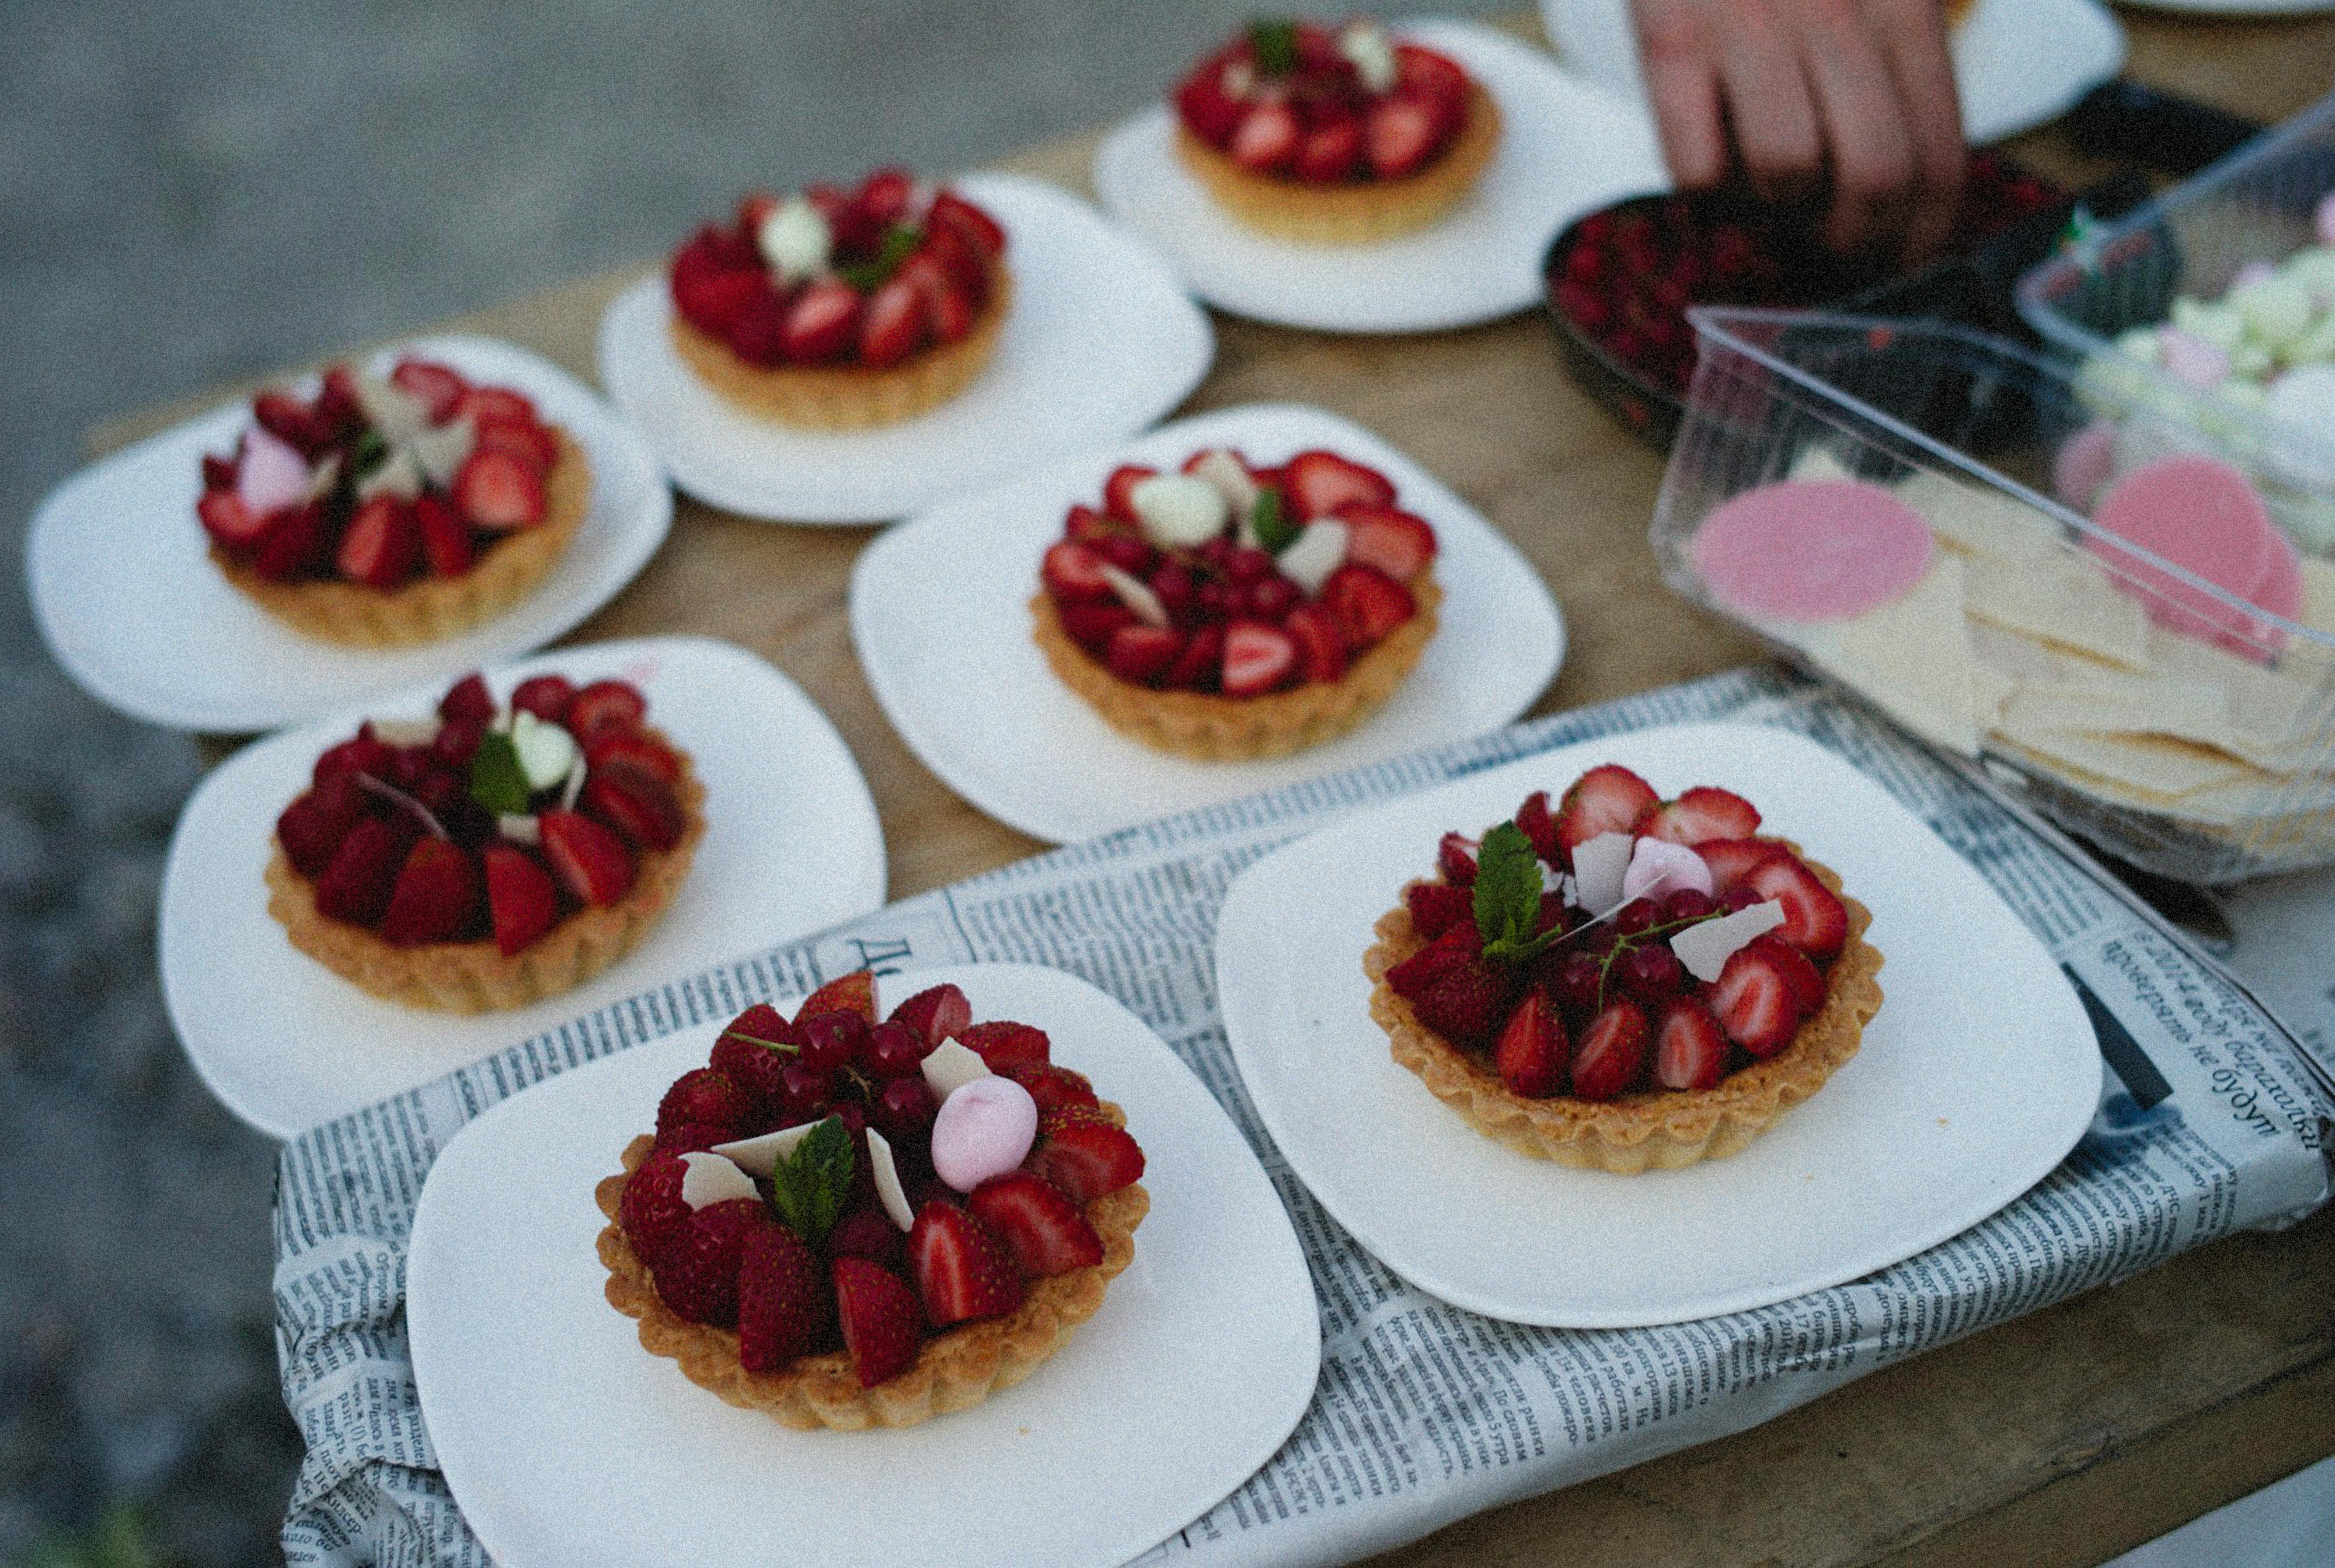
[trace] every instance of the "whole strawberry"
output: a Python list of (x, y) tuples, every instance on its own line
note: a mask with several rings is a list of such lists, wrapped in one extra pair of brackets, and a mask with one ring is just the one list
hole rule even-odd
[(619, 1205), (619, 1224), (635, 1252), (654, 1268), (666, 1241), (693, 1213), (682, 1196), (682, 1187), (688, 1167), (678, 1154), (654, 1154), (635, 1171), (625, 1187)]
[(671, 1086), (659, 1105), (657, 1124), (660, 1133), (685, 1123), (702, 1123), (737, 1130), (753, 1116), (754, 1105), (747, 1092), (727, 1075), (707, 1068), (684, 1074)]
[(830, 1282), (809, 1247), (788, 1228), (765, 1215), (745, 1232), (735, 1285), (741, 1364), (751, 1373), (777, 1371), (802, 1356), (825, 1347), (834, 1337), (834, 1302)]
[(750, 1231), (769, 1218), (758, 1199), (738, 1198), (694, 1211), (671, 1234), (652, 1272), (659, 1295), (672, 1311), (688, 1321), (725, 1328), (735, 1327), (738, 1319), (740, 1267), (745, 1241)]

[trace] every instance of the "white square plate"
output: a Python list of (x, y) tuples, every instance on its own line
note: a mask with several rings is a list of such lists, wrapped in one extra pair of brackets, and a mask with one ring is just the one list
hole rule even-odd
[(681, 487), (708, 505), (774, 522), (878, 523), (1003, 477), (1046, 456), (1122, 439), (1158, 420), (1199, 383), (1214, 356), (1213, 331), (1165, 264), (1144, 244), (1059, 188), (1025, 177), (982, 173), (953, 183), (1006, 227), (1014, 295), (993, 361), (961, 396), (917, 419), (869, 431), (831, 433), (791, 429), (741, 412), (707, 388), (679, 357), (668, 334), (673, 305), (663, 272), (629, 288), (608, 307), (598, 339), (601, 376), (613, 399), (646, 434)]
[[(1565, 640), (1560, 612), (1535, 568), (1476, 511), (1415, 463), (1357, 424), (1304, 405), (1256, 404), (1225, 410), (1168, 424), (1119, 450), (1066, 461), (987, 493), (945, 504), (883, 535), (863, 552), (854, 570), (849, 608), (855, 644), (876, 696), (913, 751), (958, 794), (997, 818), (1036, 837), (1065, 843), (1494, 729), (1524, 712), (1557, 671)], [(1104, 478), (1122, 462), (1174, 469), (1196, 450), (1219, 445), (1239, 448), (1256, 462), (1276, 465), (1299, 450), (1323, 446), (1384, 471), (1398, 488), (1398, 504), (1431, 522), (1439, 539), (1435, 575), (1444, 592), (1438, 630), (1419, 664), (1385, 706), (1348, 735), (1290, 757), (1258, 762), (1202, 762), (1154, 750), (1117, 732), (1056, 677), (1032, 640), (1029, 600), (1037, 590), (1039, 564), (1073, 501), (1097, 505)]]
[(1665, 189), (1669, 183), (1651, 126), (1642, 111), (1565, 74), (1545, 53), (1473, 23), (1438, 20), (1405, 23), (1397, 34), (1448, 53), (1479, 81), (1498, 103), (1503, 118), (1501, 145), (1473, 195), (1430, 228), (1371, 246), (1313, 247), (1279, 241), (1243, 226), (1220, 208), (1175, 154), (1173, 108), (1158, 102), (1119, 125), (1100, 146), (1092, 167), (1095, 187), (1108, 210), (1166, 250), (1198, 295), (1222, 309), (1259, 320), (1327, 332), (1402, 333), (1451, 329), (1507, 315), (1534, 305), (1542, 296), (1541, 259), (1552, 237), (1573, 218), (1625, 196)]
[(421, 1084), (673, 974), (683, 973), (871, 912), (883, 904), (886, 856), (875, 806), (852, 756), (825, 717), (787, 677), (748, 651), (709, 640), (677, 636), (562, 648), (489, 674), (499, 698), (532, 673), (562, 673), (580, 685), (607, 676), (635, 681), (649, 701), (648, 721), (685, 748), (707, 789), (706, 830), (672, 905), (633, 953), (581, 987), (523, 1009), (467, 1016), (406, 1008), (371, 996), (294, 948), (267, 909), (266, 865), (276, 816), (306, 788), (315, 759), (368, 717), (423, 717), (433, 711), (450, 680), (358, 706), (251, 745), (222, 764), (198, 789), (180, 818), (168, 855), (159, 915), (161, 984), (170, 1018), (199, 1075), (231, 1111), (280, 1138)]
[(251, 419), (248, 401), (225, 405), (108, 457), (67, 479), (43, 502), (32, 523), (25, 566), (36, 617), (51, 651), (72, 677), (100, 701), (150, 723), (236, 734), (273, 729), (363, 699), (453, 676), (544, 644), (575, 626), (619, 592), (654, 556), (672, 522), (672, 498), (664, 471), (646, 444), (585, 385), (542, 357), (491, 338), (451, 336), (412, 340), (374, 356), (379, 370), (411, 353), (444, 361), (475, 382), (516, 387), (583, 446), (593, 469), (589, 512), (568, 548), (533, 593), (502, 615), (454, 638), (385, 651), (346, 647), (300, 635), (230, 585), (211, 562), (197, 513), (202, 454), (228, 452)]
[(673, 1078), (705, 1060), (716, 1023), (566, 1073), (507, 1099), (462, 1130), (436, 1158), (416, 1207), (406, 1270), (415, 1381), (438, 1463), (477, 1536), (503, 1568), (702, 1568), (712, 1563), (879, 1563), (890, 1568), (1106, 1568), (1137, 1556), (1206, 1511), (1274, 1455), (1310, 1402), (1319, 1368), (1319, 1322), (1310, 1277), (1292, 1226), (1257, 1159), (1197, 1079), (1138, 1018), (1081, 980), (1043, 968), (1000, 964), (925, 971), (886, 983), (887, 996), (948, 979), (965, 989), (976, 1017), (1024, 1019), (1051, 1033), (1055, 1059), (1087, 1074), (1123, 1108), (1145, 1152), (1150, 1204), (1129, 1268), (1113, 1281), (1100, 1311), (1026, 1380), (974, 1408), (900, 1430), (797, 1432), (723, 1403), (639, 1345), (635, 1322), (608, 1306), (594, 1241), (604, 1223), (592, 1195), (631, 1137), (653, 1126), (657, 1100)]
[[(2008, 1203), (2051, 1170), (2083, 1135), (2099, 1099), (2102, 1070), (2092, 1026), (2065, 976), (2038, 940), (1981, 878), (1881, 787), (1815, 742), (1781, 729), (1710, 723), (1652, 730), (1567, 746), (1349, 817), (1259, 861), (1227, 893), (1215, 945), (1223, 1013), (1233, 1050), (1260, 1116), (1296, 1173), (1356, 1239), (1415, 1285), (1467, 1309), (1509, 1321), (1582, 1329), (1644, 1326), (1746, 1311), (1864, 1275), (1953, 1236)], [(1762, 830), (1797, 840), (1871, 909), (1884, 999), (1855, 1059), (1736, 1157), (1633, 1176), (1568, 1168), (1516, 1153), (1471, 1128), (1390, 1058), (1384, 1031), (1371, 1018), (1361, 954), (1405, 882), (1429, 870), (1439, 835), (1508, 818), (1532, 789), (1560, 790), (1588, 768), (1610, 760), (1633, 768), (1666, 796), (1705, 783), (1740, 792), (1766, 814)]]

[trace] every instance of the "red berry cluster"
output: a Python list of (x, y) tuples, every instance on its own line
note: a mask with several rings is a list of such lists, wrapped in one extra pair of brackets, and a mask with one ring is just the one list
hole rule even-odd
[(205, 454), (198, 518), (218, 549), (272, 581), (343, 580), (388, 591), (418, 576), (459, 577), (505, 534), (540, 522), (546, 514), (547, 477), (558, 456), (558, 443), (527, 397), (506, 387), (475, 387), (442, 363), (407, 358), (395, 366), (390, 381), (425, 403), (432, 430), (467, 420), (475, 432), (470, 453), (443, 489), (427, 485), (410, 500), (386, 492), (358, 501), (359, 482), (389, 455), (359, 405), (354, 374), (346, 364), (329, 368), (313, 402), (279, 388), (259, 393), (253, 402), (256, 423), (296, 449), (312, 466), (336, 459), (337, 476), (328, 489), (312, 499), (260, 512), (245, 504), (237, 488), (244, 450), (226, 457)]
[(1437, 158), (1456, 136), (1467, 115), (1468, 77), (1459, 65), (1440, 53), (1405, 42), (1392, 44), (1396, 79), (1385, 91), (1371, 91), (1329, 27), (1314, 22), (1262, 21), (1200, 62), (1173, 91), (1173, 101), (1184, 127), (1250, 172), (1319, 186), (1396, 179), (1416, 172)]
[[(777, 1372), (802, 1356), (845, 1349), (863, 1387), (883, 1382), (909, 1368), (928, 1334), (1019, 1308), (1030, 1281), (1101, 1263), (1104, 1250), (1085, 1205), (1140, 1178), (1145, 1162), (1137, 1142), (1104, 1113), (1088, 1079), (1050, 1061), (1051, 1040), (1042, 1029), (1014, 1021), (972, 1022), (968, 998), (952, 983), (916, 992), (879, 1022), (874, 975), (861, 970), (819, 988), (788, 1020), (766, 1003), (746, 1009), (720, 1035), (705, 1067), (682, 1075), (661, 1100), (654, 1152), (629, 1176), (616, 1218), (667, 1307), (686, 1320), (739, 1331), (741, 1361), (750, 1372)], [(782, 1222), (765, 1178), (757, 1195), (692, 1209), (681, 1195), (687, 1153), (832, 1117), (840, 1122), (853, 1146), (849, 1190), (824, 1236), (804, 1236)], [(929, 1134), (939, 1106), (920, 1069), (925, 1056), (952, 1038), (1029, 1090), (1040, 1109), (1039, 1140), (1022, 1166), (959, 1195), (933, 1174)], [(871, 1127), (887, 1141), (916, 1222), (905, 1236), (880, 1204), (867, 1138)]]
[[(1826, 968), (1847, 940), (1848, 918), (1840, 899), (1782, 842), (1756, 837), (1759, 813), (1739, 796), (1704, 786), (1665, 802), (1634, 772), (1609, 763), (1583, 775), (1553, 809), (1545, 791), (1526, 798), (1513, 821), (1551, 871), (1570, 872), (1574, 848), (1608, 831), (1651, 837), (1693, 847), (1712, 871), (1714, 893), (1689, 889), (1632, 901), (1604, 921), (1554, 891), (1542, 895), (1539, 930), (1568, 933), (1521, 963), (1489, 955), (1473, 908), (1477, 841), (1447, 833), (1439, 849), (1437, 880), (1415, 882), (1404, 893), (1414, 927), (1429, 944), (1388, 971), (1386, 980), (1427, 1027), (1459, 1047), (1487, 1053), (1505, 1086), (1521, 1096), (1606, 1101), (1635, 1089), (1697, 1090), (1784, 1050), (1827, 997)], [(1733, 953), (1715, 982), (1698, 982), (1683, 967), (1668, 940), (1689, 926), (1773, 899), (1782, 905), (1783, 924)]]
[[(1672, 393), (1684, 393), (1695, 363), (1695, 342), (1684, 312), (1691, 305), (1810, 305), (1860, 291), (1887, 279), (1884, 265), (1835, 256), (1823, 247), (1809, 211), (1750, 202), (1729, 192), (1636, 198), (1583, 218), (1553, 262), (1546, 281), (1551, 303), (1562, 316), (1619, 360)], [(1970, 250), (2065, 195), (2060, 190), (1988, 152), (1972, 153), (1947, 254)]]
[[(1219, 536), (1193, 547), (1159, 548), (1146, 538), (1129, 494), (1158, 470), (1130, 464), (1115, 469), (1105, 482), (1100, 510), (1080, 503), (1069, 508), (1062, 540), (1048, 548), (1041, 577), (1069, 635), (1121, 680), (1138, 686), (1248, 697), (1309, 682), (1342, 679), (1352, 658), (1376, 645), (1418, 612), (1411, 587), (1430, 566), (1438, 543), (1431, 525), (1395, 506), (1396, 488), (1379, 471), (1320, 449), (1298, 453), (1279, 468), (1259, 467), (1230, 452), (1293, 529), (1319, 518), (1336, 518), (1348, 530), (1347, 556), (1312, 595), (1281, 571), (1274, 553), (1237, 542), (1237, 518)], [(1146, 620), (1113, 586), (1107, 566), (1143, 584), (1167, 622)], [(1193, 454), (1182, 467), (1189, 474), (1211, 455), (1212, 449)]]
[(439, 705), (437, 732), (426, 744), (392, 745), (366, 721), (354, 737), (325, 750), (314, 765), (311, 786), (279, 816), (276, 837), (295, 869), (312, 883), (317, 909), (329, 918), (372, 930), (394, 946), (492, 940), (506, 957), (525, 950), (577, 908), (613, 905), (632, 890), (638, 854), (672, 849), (686, 829), (675, 788), (683, 774), (682, 759), (643, 729), (646, 701), (629, 682), (604, 680), (578, 690), (560, 675), (536, 676), (517, 686), (510, 706), (569, 730), (586, 760), (586, 779), (573, 809), (562, 806), (557, 789), (538, 791), (531, 801), (540, 842), (531, 847), (504, 837), (497, 817), (472, 796), (470, 767), (499, 710), (481, 676), (474, 673), (457, 682)]
[(763, 255), (757, 236), (780, 198), (765, 191), (744, 197), (732, 224), (704, 226), (675, 252), (669, 275), (673, 305), (684, 320), (756, 367), (855, 363), (878, 368), (897, 364), (928, 345), (951, 344), (965, 337), (996, 287), (996, 270), (1006, 243), (1003, 230), (985, 210), (945, 189), (919, 208), (916, 183), (902, 169), (873, 171), (853, 192), (819, 183), (802, 194), (828, 222), (833, 241), (830, 269), (793, 284), (780, 281)]

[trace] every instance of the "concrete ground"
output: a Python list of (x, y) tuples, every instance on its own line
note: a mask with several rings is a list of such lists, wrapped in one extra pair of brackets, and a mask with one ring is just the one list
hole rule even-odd
[[(107, 0), (66, 6), (0, 0), (0, 539), (19, 584), (23, 526), (40, 496), (83, 460), (77, 435), (94, 421), (659, 253), (749, 186), (848, 177), (883, 160), (950, 171), (1128, 112), (1254, 8), (1245, 0), (1158, 5), (857, 0), (851, 5), (374, 0), (261, 5)], [(154, 982), (152, 915), (163, 845), (199, 768), (187, 739), (114, 717), (73, 689), (39, 647), (20, 588), (0, 605), (0, 1564), (24, 1562), (36, 1538), (88, 1532), (111, 1501), (137, 1503), (163, 1556), (189, 1565), (266, 1563), (300, 1447), (276, 1394), (268, 1300), (271, 1143), (233, 1123), (196, 1082), (171, 1037)]]

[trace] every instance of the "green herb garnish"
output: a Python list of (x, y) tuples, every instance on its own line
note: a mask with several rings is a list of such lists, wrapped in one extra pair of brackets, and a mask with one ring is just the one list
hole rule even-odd
[(1267, 486), (1259, 489), (1253, 505), (1250, 521), (1252, 529), (1263, 548), (1276, 556), (1295, 541), (1303, 530), (1286, 517), (1282, 508), (1280, 494), (1276, 489)]
[(1249, 23), (1247, 33), (1255, 68), (1260, 73), (1269, 76), (1284, 75), (1293, 71), (1297, 63), (1297, 28), (1294, 21), (1284, 19), (1258, 19)]
[(387, 442), (376, 430), (368, 429), (361, 433), (351, 450), (350, 469), (353, 475), (363, 478), (387, 459), (390, 450)]
[(1474, 915), (1487, 959), (1514, 963), (1525, 962), (1551, 946), (1565, 934), (1562, 922), (1544, 933), (1538, 930), (1543, 888), (1538, 859), (1528, 837), (1512, 822), (1500, 822), (1487, 832), (1479, 847), (1474, 894)]
[(920, 245), (923, 232), (917, 225), (896, 224), (887, 230), (875, 256), (867, 261), (838, 267), (838, 275), (862, 293), (870, 292), (886, 282)]
[(470, 797), (483, 808), (499, 815), (520, 815), (528, 811), (530, 793), (515, 743), (509, 734), (493, 730), (482, 736), (471, 763), (469, 786)]
[(770, 1179), (770, 1205), (780, 1218), (809, 1245), (820, 1246), (839, 1215), (850, 1191), (855, 1162), (854, 1140), (839, 1117), (830, 1116), (819, 1123), (797, 1145), (790, 1158), (774, 1166)]

